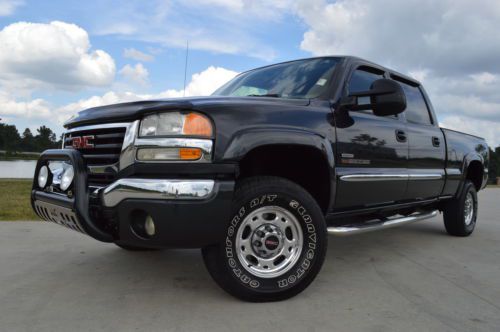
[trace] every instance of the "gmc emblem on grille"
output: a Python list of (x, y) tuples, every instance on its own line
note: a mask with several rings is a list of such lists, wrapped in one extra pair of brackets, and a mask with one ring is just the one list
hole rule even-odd
[(90, 136), (72, 137), (72, 147), (75, 149), (89, 149), (94, 148), (94, 144), (89, 141), (93, 140), (95, 137), (92, 135), (88, 135)]

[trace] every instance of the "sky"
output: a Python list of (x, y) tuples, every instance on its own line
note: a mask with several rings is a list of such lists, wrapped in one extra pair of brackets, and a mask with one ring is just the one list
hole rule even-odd
[(336, 0), (195, 0), (101, 1), (45, 0), (0, 0), (0, 117), (2, 122), (16, 125), (21, 132), (26, 128), (34, 129), (45, 124), (60, 134), (63, 130), (62, 124), (75, 113), (86, 108), (120, 102), (143, 99), (183, 97), (185, 46), (189, 42), (186, 96), (208, 95), (238, 73), (256, 67), (293, 59), (322, 55), (355, 55), (389, 67), (420, 80), (431, 98), (441, 126), (485, 137), (492, 147), (500, 144), (500, 0)]

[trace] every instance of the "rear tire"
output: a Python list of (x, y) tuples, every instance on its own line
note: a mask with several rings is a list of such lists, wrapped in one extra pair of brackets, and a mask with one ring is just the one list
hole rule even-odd
[(218, 285), (230, 294), (240, 299), (253, 302), (279, 301), (295, 296), (306, 288), (314, 279), (321, 269), (327, 249), (327, 231), (322, 211), (312, 196), (297, 184), (282, 178), (265, 176), (246, 179), (238, 184), (232, 205), (232, 216), (227, 225), (224, 241), (219, 244), (203, 248), (202, 252), (205, 264), (209, 272)]
[(477, 219), (478, 202), (476, 189), (472, 181), (466, 180), (463, 189), (459, 195), (448, 202), (443, 211), (444, 213), (444, 223), (446, 230), (450, 235), (463, 237), (468, 236), (474, 231)]

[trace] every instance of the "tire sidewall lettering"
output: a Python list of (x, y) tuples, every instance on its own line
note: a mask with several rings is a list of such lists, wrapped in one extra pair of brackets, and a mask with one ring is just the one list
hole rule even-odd
[[(291, 287), (303, 278), (307, 273), (316, 257), (317, 243), (318, 238), (313, 220), (306, 207), (297, 200), (288, 197), (282, 194), (263, 194), (249, 200), (241, 206), (233, 216), (226, 232), (225, 249), (225, 258), (232, 275), (242, 284), (253, 289), (259, 289), (263, 290), (271, 288), (277, 288), (282, 289)], [(275, 205), (284, 208), (294, 215), (301, 221), (301, 225), (304, 237), (301, 256), (292, 269), (279, 277), (266, 279), (254, 276), (243, 268), (234, 250), (235, 238), (239, 225), (244, 219), (246, 215), (259, 208), (267, 205)]]

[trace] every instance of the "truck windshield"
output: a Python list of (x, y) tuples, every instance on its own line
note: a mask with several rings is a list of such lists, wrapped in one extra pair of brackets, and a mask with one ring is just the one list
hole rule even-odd
[(211, 95), (218, 96), (254, 96), (307, 99), (318, 97), (328, 88), (334, 69), (340, 58), (316, 58), (296, 61), (274, 65), (249, 71), (241, 74), (236, 77), (217, 90)]

